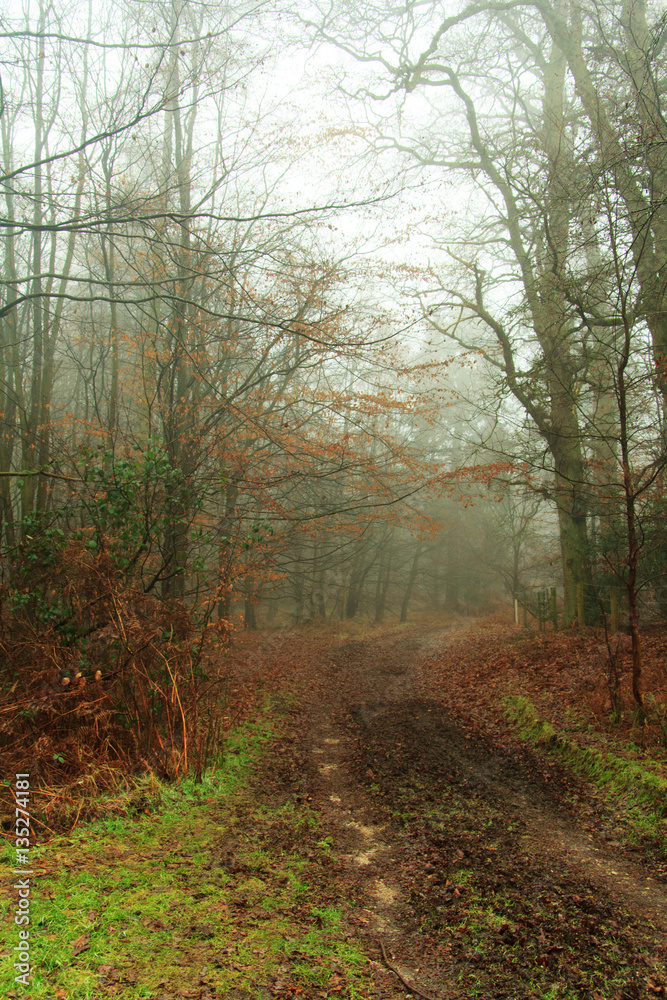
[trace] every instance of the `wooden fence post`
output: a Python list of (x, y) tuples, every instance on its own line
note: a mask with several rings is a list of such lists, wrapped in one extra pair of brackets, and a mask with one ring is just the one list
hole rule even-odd
[(558, 623), (557, 600), (556, 588), (552, 586), (551, 591), (551, 609), (553, 626), (554, 632), (558, 632)]

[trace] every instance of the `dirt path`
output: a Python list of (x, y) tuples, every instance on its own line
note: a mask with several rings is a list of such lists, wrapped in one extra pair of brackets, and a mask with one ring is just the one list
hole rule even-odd
[(616, 843), (599, 842), (586, 827), (586, 790), (578, 788), (581, 810), (574, 817), (561, 802), (567, 776), (548, 769), (516, 741), (489, 738), (466, 730), (432, 700), (419, 696), (423, 655), (448, 636), (413, 633), (402, 638), (346, 643), (318, 666), (319, 684), (294, 721), (292, 737), (299, 749), (290, 779), (294, 793), (308, 797), (320, 812), (348, 884), (353, 885), (361, 905), (354, 931), (365, 936), (373, 962), (377, 997), (409, 996), (407, 988), (438, 1000), (457, 997), (511, 998), (588, 998), (609, 1000), (667, 995), (664, 973), (664, 932), (667, 927), (667, 889)]

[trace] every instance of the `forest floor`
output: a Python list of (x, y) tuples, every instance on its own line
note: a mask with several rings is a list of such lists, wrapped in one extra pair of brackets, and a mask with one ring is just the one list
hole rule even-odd
[[(357, 914), (376, 973), (374, 997), (408, 996), (407, 985), (418, 996), (504, 998), (588, 997), (600, 1000), (667, 995), (666, 961), (667, 883), (664, 852), (639, 841), (622, 824), (621, 813), (605, 804), (593, 787), (517, 738), (500, 713), (498, 682), (470, 671), (470, 651), (479, 626), (461, 623), (431, 630), (415, 627), (397, 633), (344, 642), (321, 663), (310, 699), (301, 699), (286, 738), (289, 751), (277, 756), (274, 774), (289, 781), (285, 768), (296, 768), (291, 778), (320, 814), (339, 861), (338, 881), (353, 886), (363, 909)], [(443, 646), (458, 669), (441, 672)], [(507, 674), (503, 689), (511, 688), (512, 678)]]
[[(588, 706), (596, 688), (586, 681), (592, 645), (561, 637), (524, 639), (505, 624), (457, 619), (391, 628), (244, 636), (233, 661), (244, 682), (271, 688), (273, 709), (229, 746), (228, 760), (239, 762), (236, 780), (206, 784), (185, 799), (152, 806), (128, 824), (110, 820), (40, 847), (41, 872), (36, 975), (32, 991), (9, 985), (5, 995), (65, 998), (285, 998), (469, 998), (527, 1000), (637, 1000), (667, 995), (667, 869), (662, 808), (639, 808), (616, 784), (606, 799), (597, 785), (566, 767), (547, 742), (536, 745), (520, 737), (502, 710), (503, 698), (520, 693), (574, 743), (633, 766), (661, 782), (667, 772), (667, 757), (660, 749), (646, 750), (644, 729), (596, 726)], [(576, 686), (588, 683), (588, 703)]]

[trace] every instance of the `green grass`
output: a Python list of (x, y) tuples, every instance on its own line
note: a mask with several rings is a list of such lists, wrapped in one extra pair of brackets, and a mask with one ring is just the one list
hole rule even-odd
[[(272, 732), (270, 717), (265, 716), (237, 732), (229, 742), (223, 762), (198, 785), (193, 781), (160, 788), (161, 812), (137, 817), (113, 817), (80, 827), (74, 836), (56, 838), (31, 853), (33, 871), (30, 932), (32, 979), (28, 990), (15, 982), (11, 959), (0, 972), (0, 995), (35, 1000), (97, 1000), (107, 995), (106, 983), (128, 1000), (155, 997), (206, 982), (221, 995), (241, 988), (260, 998), (271, 993), (271, 982), (335, 984), (337, 995), (350, 998), (361, 995), (365, 955), (341, 936), (341, 910), (323, 905), (321, 892), (310, 882), (314, 853), (325, 861), (330, 845), (323, 842), (316, 817), (306, 806), (269, 807), (248, 783)], [(13, 851), (6, 851), (3, 894), (8, 906), (2, 925), (3, 948), (7, 955), (18, 941), (12, 883)], [(309, 851), (300, 853), (297, 837)]]
[(511, 696), (504, 701), (505, 713), (518, 730), (520, 735), (563, 763), (577, 774), (593, 783), (601, 792), (608, 805), (613, 808), (615, 819), (623, 821), (636, 839), (651, 841), (663, 851), (667, 849), (667, 830), (665, 826), (665, 817), (667, 813), (667, 780), (660, 774), (650, 769), (652, 764), (659, 771), (660, 762), (644, 758), (640, 761), (593, 747), (581, 745), (540, 717), (531, 702), (523, 696)]

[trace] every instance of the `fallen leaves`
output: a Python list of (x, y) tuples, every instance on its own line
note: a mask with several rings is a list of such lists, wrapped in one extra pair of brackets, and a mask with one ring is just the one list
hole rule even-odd
[(88, 950), (90, 946), (90, 935), (82, 935), (71, 943), (72, 953), (72, 958)]

